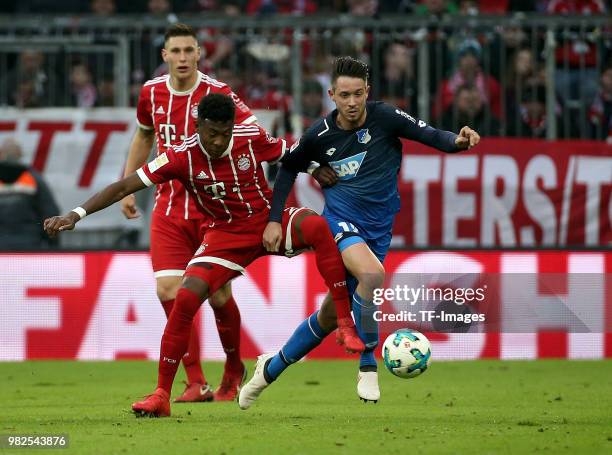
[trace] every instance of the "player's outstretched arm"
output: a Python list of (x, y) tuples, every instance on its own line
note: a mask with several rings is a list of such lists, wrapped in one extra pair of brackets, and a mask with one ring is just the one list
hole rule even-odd
[(462, 128), (459, 134), (435, 128), (420, 120), (398, 109), (385, 105), (382, 109), (385, 116), (385, 121), (392, 131), (400, 137), (413, 140), (447, 153), (452, 153), (469, 149), (479, 143), (480, 137), (477, 132), (466, 126)]
[[(147, 161), (153, 145), (155, 135), (153, 129), (149, 130), (138, 127), (130, 146), (124, 172), (124, 177), (128, 176), (144, 165)], [(121, 200), (121, 210), (125, 217), (129, 219), (137, 218), (141, 215), (137, 209), (135, 195), (129, 195)]]
[(85, 216), (101, 210), (120, 200), (126, 196), (145, 188), (145, 184), (137, 174), (133, 174), (125, 178), (108, 186), (93, 196), (77, 209), (74, 210), (63, 216), (56, 216), (48, 218), (44, 221), (44, 229), (49, 236), (53, 237), (63, 230), (73, 230), (77, 222)]

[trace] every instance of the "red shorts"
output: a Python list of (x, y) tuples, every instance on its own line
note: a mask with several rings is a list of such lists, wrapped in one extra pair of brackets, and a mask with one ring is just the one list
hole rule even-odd
[(282, 224), (283, 239), (282, 239), (279, 253), (270, 253), (265, 250), (262, 241), (263, 233), (267, 224), (267, 218), (247, 225), (245, 230), (240, 232), (230, 232), (212, 227), (206, 230), (202, 243), (190, 261), (184, 276), (193, 276), (204, 280), (209, 285), (209, 294), (212, 294), (227, 282), (245, 272), (245, 268), (258, 257), (270, 254), (282, 255), (291, 257), (297, 255), (307, 247), (297, 234), (295, 229), (294, 220), (298, 215), (298, 219), (306, 212), (314, 213), (310, 208), (285, 208), (283, 213)]
[(200, 219), (188, 219), (166, 216), (153, 211), (151, 223), (150, 254), (155, 277), (172, 276), (182, 276), (191, 258), (201, 243), (207, 223)]

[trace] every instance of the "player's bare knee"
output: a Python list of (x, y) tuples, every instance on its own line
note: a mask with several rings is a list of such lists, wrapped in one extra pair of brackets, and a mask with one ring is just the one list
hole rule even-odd
[(364, 286), (369, 290), (372, 291), (375, 289), (383, 287), (385, 278), (385, 272), (383, 266), (368, 270), (365, 270), (358, 275), (357, 278), (360, 284)]
[(156, 291), (158, 298), (161, 302), (172, 300), (175, 298), (177, 293), (181, 286), (182, 278), (180, 277), (165, 277), (156, 280)]
[(224, 306), (232, 296), (232, 292), (231, 287), (229, 283), (227, 283), (213, 294), (209, 299), (209, 303), (211, 307), (215, 308), (219, 308)]

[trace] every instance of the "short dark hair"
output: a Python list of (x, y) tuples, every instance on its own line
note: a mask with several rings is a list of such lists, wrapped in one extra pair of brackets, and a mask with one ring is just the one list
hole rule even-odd
[(181, 36), (192, 36), (197, 42), (197, 36), (193, 28), (187, 24), (181, 23), (175, 23), (168, 28), (165, 33), (164, 38), (164, 44), (172, 37)]
[(358, 78), (362, 79), (367, 82), (369, 70), (368, 64), (349, 56), (345, 56), (343, 57), (338, 57), (334, 62), (331, 78), (332, 86), (340, 76), (344, 76)]
[(202, 98), (198, 106), (198, 117), (199, 121), (203, 121), (206, 119), (216, 122), (223, 122), (234, 121), (235, 115), (235, 105), (231, 97), (218, 93), (213, 93)]

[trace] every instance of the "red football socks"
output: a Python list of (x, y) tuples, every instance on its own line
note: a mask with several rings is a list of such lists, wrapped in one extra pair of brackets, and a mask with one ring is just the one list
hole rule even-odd
[(213, 308), (216, 323), (221, 343), (225, 352), (227, 357), (226, 364), (226, 371), (238, 374), (242, 372), (242, 364), (240, 356), (240, 332), (241, 318), (239, 310), (233, 297), (230, 297), (223, 307)]
[[(187, 380), (189, 384), (195, 383), (206, 384), (206, 380), (201, 367), (200, 358), (200, 347), (199, 332), (194, 321), (191, 331), (190, 339), (187, 351), (182, 359), (187, 376)], [(169, 317), (175, 299), (161, 302), (167, 317)]]
[(196, 294), (186, 288), (180, 288), (174, 301), (174, 307), (168, 319), (161, 342), (160, 357), (158, 372), (158, 388), (162, 388), (170, 394), (172, 386), (179, 362), (188, 349), (192, 331), (193, 320), (195, 315), (200, 307), (202, 302)]
[[(304, 242), (315, 249), (316, 263), (319, 271), (330, 291), (334, 302), (338, 319), (350, 317), (350, 306), (348, 292), (346, 286), (346, 277), (345, 268), (340, 254), (325, 219), (319, 216), (311, 216), (304, 217), (300, 224), (300, 228)], [(299, 238), (296, 234), (295, 239)]]

